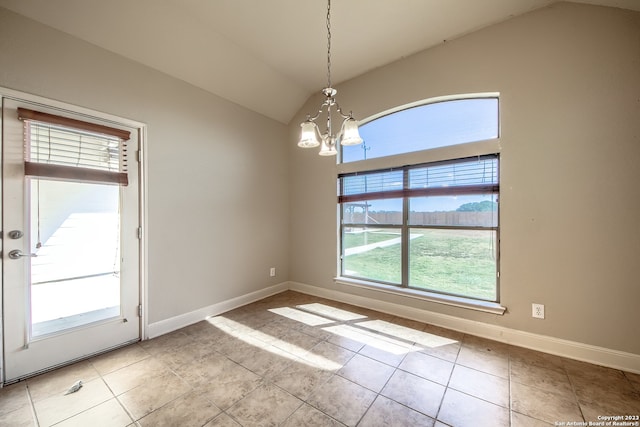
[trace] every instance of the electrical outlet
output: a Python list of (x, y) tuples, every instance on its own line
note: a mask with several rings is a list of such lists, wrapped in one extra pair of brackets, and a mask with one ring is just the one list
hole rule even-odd
[(270, 270), (270, 277), (275, 277), (276, 275), (276, 269), (275, 267), (271, 267)]
[(543, 304), (539, 304), (533, 303), (532, 306), (532, 316), (533, 318), (537, 318), (544, 319), (545, 317), (545, 308)]

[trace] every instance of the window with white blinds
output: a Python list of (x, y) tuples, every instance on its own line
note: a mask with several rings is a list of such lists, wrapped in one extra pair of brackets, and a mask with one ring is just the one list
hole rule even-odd
[(341, 240), (341, 276), (417, 290), (493, 302), (497, 302), (498, 232), (499, 158), (497, 154), (406, 166), (399, 168), (339, 175), (339, 192)]
[(464, 159), (452, 160), (427, 164), (414, 165), (388, 170), (359, 173), (344, 174), (339, 176), (340, 188), (339, 203), (359, 201), (406, 197), (487, 193), (498, 192), (498, 160), (497, 155), (487, 155)]
[(24, 121), (25, 148), (25, 175), (44, 178), (95, 182), (124, 185), (128, 185), (127, 164), (127, 141), (130, 137), (129, 132), (110, 127), (21, 108), (18, 111), (19, 118)]

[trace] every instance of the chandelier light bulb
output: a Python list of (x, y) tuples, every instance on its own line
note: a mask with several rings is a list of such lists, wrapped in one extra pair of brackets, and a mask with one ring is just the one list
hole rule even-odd
[(320, 145), (317, 134), (317, 125), (311, 121), (308, 120), (300, 124), (301, 128), (301, 137), (298, 146), (304, 148), (309, 148), (316, 147)]

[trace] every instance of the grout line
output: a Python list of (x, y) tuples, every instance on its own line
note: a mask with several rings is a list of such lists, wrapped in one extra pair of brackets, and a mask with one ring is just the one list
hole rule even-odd
[(36, 427), (40, 426), (35, 407), (28, 384), (25, 380), (25, 387), (29, 400), (32, 416), (34, 421), (36, 425)]

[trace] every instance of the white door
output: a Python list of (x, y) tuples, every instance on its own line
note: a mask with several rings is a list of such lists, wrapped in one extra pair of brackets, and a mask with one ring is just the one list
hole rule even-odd
[[(95, 151), (95, 164), (100, 167), (101, 155), (112, 156), (123, 144), (118, 138), (115, 143), (95, 132), (79, 129), (67, 124), (62, 125), (17, 118), (19, 108), (100, 125), (101, 119), (3, 97), (2, 104), (2, 178), (3, 242), (4, 381), (8, 382), (112, 348), (140, 338), (139, 302), (140, 298), (139, 183), (137, 159), (128, 159), (128, 186), (105, 182), (94, 178), (77, 178), (73, 155), (91, 163)], [(30, 165), (61, 154), (71, 159), (71, 164), (57, 170), (72, 170), (72, 176), (57, 175), (53, 177), (32, 172)], [(135, 154), (138, 149), (138, 131), (115, 123), (101, 124), (130, 131), (127, 152)], [(25, 164), (26, 155), (31, 162)]]

